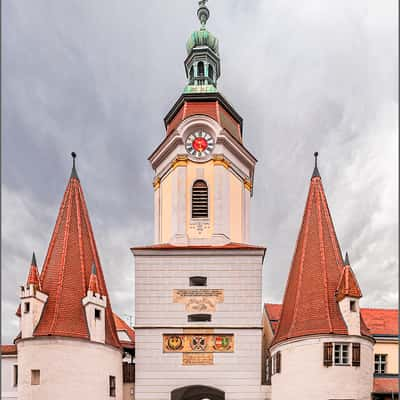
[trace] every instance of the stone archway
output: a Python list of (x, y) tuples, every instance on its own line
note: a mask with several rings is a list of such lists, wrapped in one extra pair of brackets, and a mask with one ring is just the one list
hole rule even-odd
[(225, 400), (225, 393), (222, 391), (211, 387), (199, 385), (192, 385), (194, 386), (189, 386), (181, 388), (175, 389), (171, 394), (171, 400)]

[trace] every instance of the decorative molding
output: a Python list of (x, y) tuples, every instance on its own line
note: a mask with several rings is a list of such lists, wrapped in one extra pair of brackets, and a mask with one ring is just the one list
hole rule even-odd
[(245, 180), (244, 183), (245, 190), (246, 189), (251, 192), (253, 187), (252, 182), (248, 180)]
[(178, 167), (182, 166), (186, 167), (188, 162), (188, 157), (185, 155), (179, 155), (172, 161), (171, 166), (172, 171)]
[(215, 155), (213, 158), (213, 162), (214, 166), (222, 166), (226, 168), (227, 169), (229, 169), (231, 165), (231, 162), (227, 160), (224, 156), (220, 155)]
[(160, 183), (161, 179), (158, 177), (156, 177), (153, 181), (153, 186), (154, 190), (155, 190), (159, 189), (160, 185)]

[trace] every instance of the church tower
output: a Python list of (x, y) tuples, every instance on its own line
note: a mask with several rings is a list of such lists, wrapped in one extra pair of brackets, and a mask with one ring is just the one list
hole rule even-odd
[(243, 125), (241, 117), (216, 88), (221, 73), (218, 40), (205, 27), (210, 14), (205, 0), (201, 0), (197, 12), (201, 28), (191, 34), (186, 44), (187, 56), (184, 63), (187, 81), (182, 93), (164, 119), (166, 133), (160, 144), (149, 157), (154, 173), (154, 245), (132, 248), (135, 259), (135, 308), (136, 364), (135, 399), (181, 400), (186, 399), (266, 399), (261, 385), (262, 303), (262, 270), (265, 248), (249, 244), (249, 210), (256, 159), (246, 148), (243, 141)]
[(153, 185), (154, 191), (155, 224), (154, 229), (156, 243), (186, 244), (225, 244), (230, 242), (247, 243), (249, 226), (249, 206), (253, 183), (254, 169), (256, 160), (243, 144), (242, 118), (217, 90), (217, 82), (220, 75), (220, 65), (218, 41), (205, 27), (210, 12), (202, 0), (197, 13), (201, 23), (200, 29), (192, 33), (187, 42), (187, 57), (184, 63), (188, 82), (183, 92), (164, 119), (166, 130), (165, 138), (149, 158), (155, 174)]

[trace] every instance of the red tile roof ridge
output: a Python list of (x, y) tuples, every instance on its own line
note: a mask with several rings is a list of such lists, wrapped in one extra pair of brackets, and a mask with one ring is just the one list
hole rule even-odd
[(347, 296), (357, 298), (362, 298), (362, 293), (357, 280), (352, 269), (350, 265), (346, 265), (343, 269), (338, 285), (337, 291), (336, 295), (337, 301), (340, 301)]
[(144, 246), (135, 246), (130, 249), (136, 250), (159, 249), (175, 249), (179, 250), (192, 249), (266, 249), (265, 247), (256, 245), (247, 244), (243, 243), (230, 242), (226, 244), (209, 245), (203, 244), (188, 244), (182, 245), (178, 244), (164, 243), (150, 245)]
[(4, 355), (12, 355), (17, 354), (17, 346), (14, 344), (2, 344), (1, 347), (1, 354)]

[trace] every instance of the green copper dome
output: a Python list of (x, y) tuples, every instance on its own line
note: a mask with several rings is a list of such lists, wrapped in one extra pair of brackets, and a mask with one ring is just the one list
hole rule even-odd
[(201, 29), (197, 31), (194, 31), (190, 36), (186, 44), (187, 53), (190, 54), (193, 49), (198, 46), (206, 46), (213, 50), (219, 56), (218, 47), (218, 40), (215, 36), (205, 29)]

